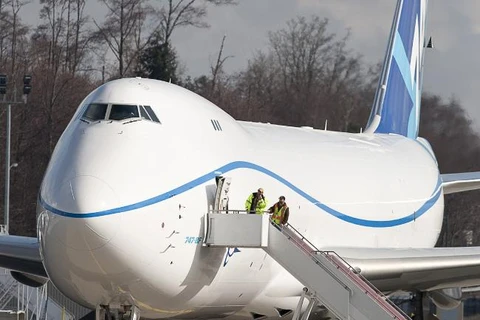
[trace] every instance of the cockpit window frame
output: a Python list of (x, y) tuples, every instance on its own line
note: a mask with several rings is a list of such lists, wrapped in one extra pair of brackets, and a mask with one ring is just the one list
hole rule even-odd
[[(140, 112), (140, 116), (146, 120), (151, 121), (153, 121), (143, 105), (141, 105), (139, 106)], [(144, 116), (143, 114), (144, 112)]]
[[(122, 123), (129, 122), (133, 120), (142, 120), (149, 121), (153, 123), (162, 124), (150, 105), (133, 104), (123, 103), (110, 103), (92, 102), (84, 106), (80, 115), (79, 120), (87, 123), (91, 123), (103, 121), (114, 121)], [(126, 118), (118, 120), (110, 118), (113, 107), (117, 105), (122, 105), (136, 107), (137, 109), (138, 116), (134, 117)], [(85, 114), (88, 109), (90, 105), (107, 105), (104, 118), (95, 120), (85, 117)]]
[(155, 113), (153, 109), (150, 105), (142, 105), (143, 109), (144, 108), (151, 119), (151, 121), (161, 124), (163, 124), (162, 123), (159, 119)]

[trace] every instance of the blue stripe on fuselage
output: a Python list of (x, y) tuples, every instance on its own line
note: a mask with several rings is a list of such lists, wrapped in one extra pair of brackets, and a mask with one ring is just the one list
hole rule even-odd
[(301, 196), (306, 199), (319, 208), (333, 216), (346, 222), (357, 225), (368, 227), (381, 228), (397, 226), (413, 221), (418, 218), (430, 209), (437, 201), (441, 194), (441, 179), (439, 178), (432, 194), (428, 200), (418, 209), (415, 212), (404, 217), (391, 220), (370, 220), (358, 218), (347, 215), (327, 206), (305, 192), (277, 174), (261, 166), (249, 162), (241, 161), (236, 161), (223, 166), (200, 177), (171, 190), (152, 198), (137, 203), (108, 210), (86, 213), (73, 213), (57, 209), (48, 204), (40, 197), (39, 201), (45, 209), (57, 215), (73, 218), (92, 218), (126, 212), (156, 204), (180, 194), (209, 181), (213, 180), (217, 176), (236, 169), (249, 169), (261, 172), (275, 179)]

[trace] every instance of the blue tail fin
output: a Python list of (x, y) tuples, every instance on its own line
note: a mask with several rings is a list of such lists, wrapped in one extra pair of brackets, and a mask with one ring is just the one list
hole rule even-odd
[(418, 136), (422, 79), (425, 35), (424, 37), (427, 0), (398, 0), (387, 51), (369, 122), (367, 126), (367, 132), (386, 133), (395, 133), (414, 139)]

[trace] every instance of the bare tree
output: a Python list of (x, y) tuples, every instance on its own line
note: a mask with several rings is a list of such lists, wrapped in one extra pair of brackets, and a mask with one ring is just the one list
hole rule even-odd
[(19, 22), (19, 13), (23, 6), (25, 6), (29, 1), (15, 0), (10, 0), (11, 14), (11, 26), (12, 32), (11, 39), (11, 74), (14, 80), (17, 73), (16, 67), (17, 47), (17, 40), (18, 38), (26, 35), (27, 29), (24, 25)]
[[(233, 56), (223, 56), (223, 52), (226, 38), (225, 34), (222, 39), (222, 40), (219, 51), (216, 61), (215, 65), (211, 65), (211, 74), (212, 76), (210, 94), (212, 100), (216, 97), (216, 86), (219, 84), (218, 83), (220, 76), (224, 73), (223, 66), (226, 60), (232, 57)], [(221, 91), (219, 89), (218, 91), (218, 95), (221, 95)]]
[(141, 29), (146, 20), (147, 10), (145, 6), (145, 0), (102, 0), (108, 11), (105, 21), (101, 26), (95, 20), (94, 23), (98, 29), (97, 38), (100, 41), (105, 41), (118, 63), (118, 76), (123, 77), (128, 73), (138, 55), (139, 50), (148, 42), (141, 40)]
[(365, 84), (366, 75), (360, 57), (347, 49), (348, 35), (339, 39), (333, 34), (328, 32), (328, 21), (315, 16), (310, 19), (302, 17), (288, 21), (286, 28), (269, 34), (269, 49), (267, 53), (258, 53), (250, 62), (246, 70), (237, 75), (236, 91), (239, 96), (236, 100), (239, 107), (230, 106), (234, 110), (245, 110), (240, 118), (265, 121), (265, 114), (273, 117), (270, 121), (293, 125), (309, 125), (322, 128), (325, 120), (329, 119), (329, 127), (336, 130), (359, 130), (361, 126), (355, 123), (358, 107), (367, 105), (364, 100), (368, 88)]
[(235, 97), (232, 102), (227, 105), (229, 112), (238, 119), (260, 121), (267, 121), (277, 123), (287, 123), (288, 115), (283, 113), (289, 110), (282, 107), (281, 85), (281, 76), (272, 55), (258, 52), (252, 60), (250, 60), (246, 69), (235, 76), (233, 87)]
[(75, 74), (85, 55), (85, 52), (91, 38), (91, 35), (86, 27), (88, 20), (88, 16), (85, 15), (84, 11), (86, 3), (86, 0), (66, 0), (67, 11), (66, 15), (67, 15), (65, 23), (66, 27), (65, 36), (65, 53), (63, 71), (68, 71)]
[(44, 22), (36, 31), (40, 33), (45, 33), (45, 35), (48, 39), (50, 45), (49, 54), (49, 60), (48, 62), (51, 68), (56, 72), (62, 64), (64, 55), (61, 53), (65, 51), (64, 42), (64, 34), (67, 28), (65, 17), (65, 13), (68, 7), (68, 0), (42, 0), (39, 2), (43, 5), (41, 9), (40, 16)]
[(160, 29), (162, 33), (162, 37), (165, 43), (169, 45), (173, 32), (179, 27), (193, 26), (194, 27), (205, 28), (209, 26), (204, 20), (207, 14), (207, 4), (220, 5), (227, 5), (236, 4), (236, 0), (163, 0), (168, 3), (162, 7), (159, 12), (160, 22)]
[(86, 36), (82, 33), (84, 33), (84, 27), (88, 20), (88, 16), (84, 16), (84, 11), (86, 3), (86, 0), (74, 0), (76, 19), (74, 23), (74, 43), (72, 51), (73, 51), (73, 57), (70, 66), (70, 70), (74, 75), (79, 65), (82, 61), (85, 55), (85, 51), (91, 37), (88, 32)]
[(21, 21), (19, 16), (20, 10), (29, 2), (20, 0), (0, 0), (0, 67), (4, 72), (9, 71), (11, 79), (15, 80), (16, 64), (18, 39), (25, 40), (20, 38), (25, 36), (28, 31), (28, 29)]
[(5, 41), (8, 36), (8, 31), (11, 29), (9, 28), (8, 27), (9, 14), (10, 13), (5, 10), (6, 5), (6, 1), (4, 0), (0, 0), (0, 67), (4, 67), (5, 63)]
[[(328, 20), (313, 16), (310, 20), (300, 17), (289, 21), (285, 29), (270, 33), (269, 37), (271, 52), (275, 60), (281, 79), (284, 101), (288, 101), (290, 113), (291, 124), (299, 124), (318, 125), (328, 118), (329, 122), (334, 124), (334, 128), (344, 130), (346, 126), (341, 119), (333, 118), (335, 114), (331, 112), (332, 103), (336, 105), (343, 105), (336, 100), (340, 98), (346, 98), (346, 94), (350, 92), (356, 92), (355, 88), (361, 83), (362, 72), (359, 58), (355, 56), (346, 50), (347, 36), (339, 40), (332, 34), (327, 31)], [(357, 102), (353, 97), (349, 97), (345, 102)]]
[(55, 132), (58, 124), (55, 118), (59, 113), (65, 91), (73, 80), (79, 81), (74, 77), (78, 67), (84, 57), (86, 43), (88, 43), (89, 35), (82, 35), (86, 19), (83, 14), (85, 4), (84, 0), (41, 0), (42, 7), (40, 12), (41, 24), (36, 28), (31, 40), (31, 45), (29, 51), (30, 68), (36, 77), (35, 82), (41, 85), (41, 94), (38, 98), (45, 115), (46, 122), (48, 142), (47, 150), (52, 153), (56, 140)]

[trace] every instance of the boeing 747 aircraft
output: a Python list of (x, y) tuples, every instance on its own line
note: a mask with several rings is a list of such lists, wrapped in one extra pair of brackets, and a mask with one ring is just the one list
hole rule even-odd
[[(445, 194), (480, 188), (480, 173), (441, 174), (434, 153), (427, 141), (418, 136), (424, 50), (426, 0), (398, 0), (384, 65), (367, 129), (357, 134), (237, 121), (204, 98), (173, 84), (149, 79), (129, 78), (108, 82), (95, 90), (82, 101), (55, 148), (38, 195), (38, 237), (0, 236), (0, 266), (9, 269), (19, 282), (38, 286), (49, 280), (68, 297), (93, 310), (135, 307), (143, 318), (212, 318), (233, 315), (281, 316), (280, 310), (294, 310), (304, 286), (260, 249), (202, 247), (203, 217), (214, 201), (217, 176), (230, 176), (229, 207), (242, 209), (247, 195), (261, 186), (271, 198), (281, 194), (286, 196), (292, 212), (289, 222), (317, 247), (335, 251), (384, 292), (403, 290), (426, 292), (439, 305), (446, 307), (455, 305), (462, 287), (480, 285), (480, 248), (434, 248), (442, 226)], [(276, 147), (280, 144), (290, 152), (288, 158)]]

